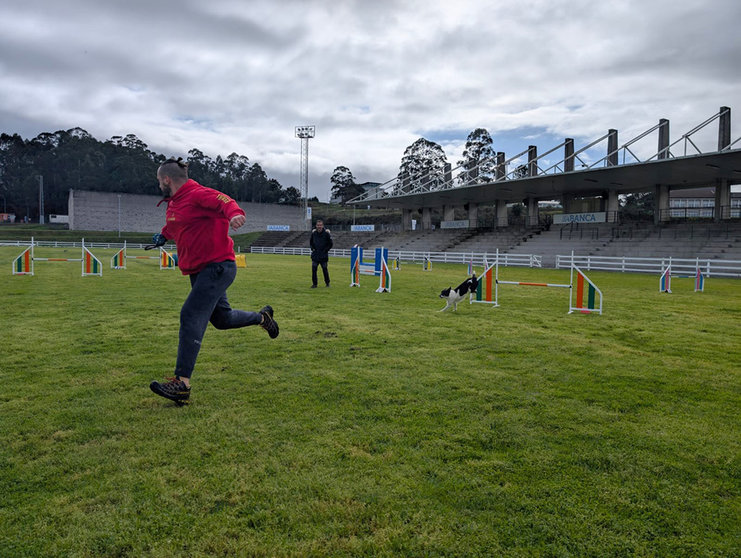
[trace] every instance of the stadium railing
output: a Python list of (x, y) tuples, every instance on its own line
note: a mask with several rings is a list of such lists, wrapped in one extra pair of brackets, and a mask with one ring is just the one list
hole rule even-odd
[[(574, 254), (573, 263), (581, 269), (586, 270), (620, 272), (633, 272), (659, 274), (671, 263), (673, 273), (693, 275), (699, 267), (705, 277), (722, 277), (741, 278), (741, 260), (726, 260), (706, 258), (678, 258), (660, 257), (656, 258), (632, 257), (579, 256)], [(556, 259), (556, 269), (562, 268), (569, 269), (572, 264), (572, 255), (558, 255)]]

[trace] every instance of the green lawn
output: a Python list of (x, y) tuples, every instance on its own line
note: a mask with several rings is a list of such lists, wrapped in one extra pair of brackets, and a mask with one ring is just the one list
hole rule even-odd
[[(658, 293), (658, 276), (586, 272), (604, 293), (604, 316), (568, 314), (568, 290), (501, 285), (499, 308), (462, 303), (457, 313), (440, 313), (439, 290), (464, 280), (467, 266), (435, 264), (431, 273), (409, 263), (393, 274), (392, 293), (376, 294), (377, 278), (362, 276), (360, 288), (350, 289), (349, 260), (331, 260), (332, 288), (310, 289), (309, 257), (249, 255), (229, 293), (233, 306), (253, 310), (272, 303), (282, 334), (273, 341), (259, 328), (207, 332), (193, 381), (191, 403), (182, 409), (150, 392), (148, 382), (172, 374), (177, 346), (179, 310), (190, 283), (176, 271), (159, 271), (156, 261), (131, 260), (126, 271), (109, 270), (111, 250), (93, 250), (104, 263), (104, 277), (80, 277), (80, 264), (37, 262), (35, 277), (11, 276), (11, 262), (21, 249), (0, 247), (0, 292), (2, 296), (0, 367), (0, 556), (739, 556), (741, 542), (741, 281), (710, 278), (703, 293), (693, 293), (693, 279), (674, 279), (673, 294)], [(568, 283), (568, 271), (501, 268), (502, 280)], [(79, 257), (79, 250), (36, 248), (36, 256)]]

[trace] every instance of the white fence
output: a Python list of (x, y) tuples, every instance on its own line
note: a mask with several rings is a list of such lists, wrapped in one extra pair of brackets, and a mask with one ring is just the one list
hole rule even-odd
[[(615, 257), (595, 256), (583, 256), (573, 255), (573, 263), (583, 270), (609, 271), (616, 272), (634, 272), (659, 274), (671, 263), (672, 273), (694, 275), (698, 266), (705, 277), (724, 277), (741, 278), (741, 260), (724, 260), (705, 258), (668, 258)], [(572, 263), (572, 255), (558, 255), (556, 261), (556, 268), (570, 268)]]
[[(636, 272), (658, 274), (671, 262), (672, 272), (693, 275), (698, 266), (706, 277), (720, 277), (741, 278), (741, 260), (725, 260), (706, 258), (656, 258), (585, 256), (574, 255), (573, 262), (580, 268), (586, 271)], [(472, 261), (474, 265), (482, 266), (485, 262), (493, 263), (497, 253), (447, 252), (430, 252), (395, 250), (389, 250), (389, 258), (394, 259), (398, 257), (401, 261), (422, 263), (426, 257), (433, 262), (467, 264)], [(509, 254), (499, 253), (500, 266), (542, 267), (541, 256), (525, 254)], [(310, 248), (286, 247), (251, 247), (251, 253), (310, 256)], [(52, 247), (81, 247), (81, 242), (34, 241), (35, 246)], [(114, 249), (123, 249), (124, 243), (96, 243), (86, 242), (85, 246), (89, 249), (97, 248)], [(556, 260), (556, 269), (567, 269), (571, 267), (572, 255), (557, 255)], [(350, 249), (334, 249), (329, 252), (331, 257), (350, 259)], [(30, 245), (30, 241), (0, 241), (0, 246), (11, 246), (26, 247)], [(129, 249), (143, 249), (145, 244), (126, 243)]]
[[(496, 258), (496, 253), (448, 252), (436, 252), (393, 250), (389, 249), (389, 260), (398, 258), (402, 261), (415, 263), (422, 263), (426, 258), (433, 262), (446, 263), (456, 263), (467, 264), (471, 262), (475, 265), (481, 266), (486, 262), (493, 263)], [(541, 267), (541, 257), (527, 254), (507, 254), (499, 253), (500, 265), (509, 266)], [(302, 255), (309, 256), (312, 251), (308, 248), (274, 247), (251, 247), (251, 253), (290, 255)], [(330, 257), (343, 258), (351, 258), (351, 249), (334, 249), (329, 252)], [(371, 254), (370, 248), (366, 253)]]
[[(574, 255), (573, 262), (583, 270), (620, 272), (659, 273), (671, 262), (673, 272), (693, 275), (699, 266), (706, 277), (722, 277), (741, 278), (741, 260), (723, 260), (707, 258), (684, 259), (674, 258), (604, 257)], [(435, 262), (467, 264), (472, 261), (474, 265), (483, 265), (484, 261), (491, 263), (496, 260), (496, 253), (446, 252), (420, 252), (397, 250), (389, 250), (389, 259), (399, 257), (402, 261), (417, 262), (421, 263), (426, 257)], [(542, 267), (542, 257), (537, 255), (499, 253), (500, 265), (507, 266)], [(251, 247), (252, 253), (310, 256), (310, 248), (271, 247)], [(572, 261), (571, 255), (557, 255), (556, 262), (556, 269), (570, 269)], [(330, 250), (330, 256), (340, 258), (350, 258), (350, 249)]]
[[(50, 241), (42, 241), (33, 239), (33, 244), (37, 247), (47, 247), (78, 248), (82, 246), (82, 242)], [(89, 249), (95, 248), (112, 249), (121, 249), (125, 246), (123, 242), (117, 243), (89, 242), (85, 242), (85, 247)], [(10, 246), (27, 247), (31, 245), (30, 241), (13, 240), (13, 241), (0, 241), (0, 246)], [(144, 249), (144, 247), (152, 244), (136, 244), (127, 242), (126, 247), (132, 249)], [(162, 246), (169, 251), (175, 251), (175, 244)]]

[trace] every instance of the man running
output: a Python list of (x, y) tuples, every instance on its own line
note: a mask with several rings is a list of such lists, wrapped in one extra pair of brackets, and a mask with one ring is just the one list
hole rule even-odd
[(229, 227), (236, 230), (246, 223), (245, 213), (232, 198), (216, 190), (205, 187), (188, 178), (188, 165), (179, 158), (166, 160), (157, 171), (159, 186), (167, 202), (166, 223), (161, 232), (153, 235), (155, 246), (162, 246), (170, 239), (175, 241), (178, 254), (178, 264), (183, 274), (189, 277), (192, 289), (181, 308), (178, 351), (174, 377), (162, 383), (154, 381), (149, 385), (153, 392), (182, 405), (190, 398), (190, 381), (209, 320), (217, 329), (227, 329), (258, 325), (265, 329), (272, 339), (279, 335), (278, 325), (273, 318), (273, 309), (268, 304), (258, 312), (231, 309), (225, 292), (236, 277), (236, 266), (232, 240), (229, 235)]

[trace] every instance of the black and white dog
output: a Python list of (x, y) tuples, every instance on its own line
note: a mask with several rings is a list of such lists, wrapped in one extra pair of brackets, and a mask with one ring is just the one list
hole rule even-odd
[(465, 299), (466, 293), (472, 299), (478, 286), (478, 280), (475, 273), (454, 289), (450, 287), (441, 291), (440, 298), (446, 299), (446, 305), (440, 312), (444, 311), (453, 306), (453, 311), (457, 311), (457, 304)]

